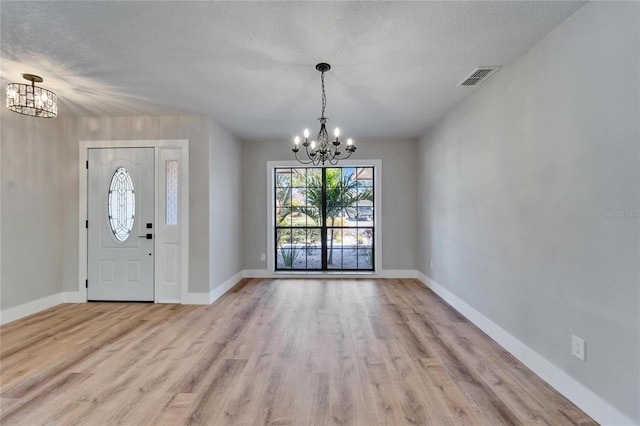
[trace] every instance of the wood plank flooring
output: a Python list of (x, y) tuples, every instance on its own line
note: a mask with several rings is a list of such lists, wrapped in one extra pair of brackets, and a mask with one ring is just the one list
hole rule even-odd
[(0, 327), (0, 424), (5, 425), (359, 425), (586, 425), (597, 424), (416, 280), (301, 280), (245, 279), (211, 306), (191, 306), (118, 303), (65, 304)]

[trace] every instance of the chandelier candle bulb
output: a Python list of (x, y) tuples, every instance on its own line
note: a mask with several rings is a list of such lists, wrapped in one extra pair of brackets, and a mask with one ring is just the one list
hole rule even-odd
[(303, 164), (323, 165), (327, 162), (331, 165), (336, 165), (339, 160), (343, 160), (348, 158), (355, 152), (356, 148), (351, 139), (348, 140), (347, 152), (345, 156), (341, 157), (343, 153), (339, 150), (340, 140), (340, 130), (336, 127), (334, 131), (335, 140), (331, 141), (326, 128), (327, 117), (325, 117), (326, 99), (324, 77), (325, 73), (331, 69), (330, 65), (326, 63), (320, 63), (316, 65), (316, 70), (321, 72), (322, 104), (321, 116), (318, 120), (320, 121), (320, 129), (317, 136), (317, 143), (314, 139), (309, 144), (309, 129), (304, 129), (304, 140), (303, 145), (307, 158), (299, 158), (297, 153), (300, 151), (298, 147), (298, 142), (294, 140), (294, 146), (292, 150), (297, 161)]

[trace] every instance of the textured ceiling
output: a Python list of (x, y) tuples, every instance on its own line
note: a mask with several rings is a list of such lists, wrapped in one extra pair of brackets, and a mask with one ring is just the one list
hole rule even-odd
[(55, 2), (1, 1), (0, 10), (2, 93), (7, 82), (22, 81), (21, 73), (36, 73), (45, 79), (43, 86), (58, 93), (60, 115), (119, 115), (200, 114), (212, 117), (241, 138), (289, 138), (306, 127), (316, 131), (320, 108), (320, 74), (314, 69), (317, 62), (329, 62), (333, 67), (326, 75), (328, 127), (340, 126), (343, 135), (358, 138), (416, 137), (475, 89), (455, 86), (477, 66), (510, 64), (584, 4), (580, 2), (543, 1), (537, 2), (170, 2)]

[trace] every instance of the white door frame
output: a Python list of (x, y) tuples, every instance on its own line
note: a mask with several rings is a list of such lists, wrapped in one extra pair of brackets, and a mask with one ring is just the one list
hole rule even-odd
[[(86, 282), (87, 278), (88, 233), (86, 226), (88, 199), (88, 172), (86, 166), (88, 159), (88, 149), (95, 148), (154, 148), (155, 156), (155, 223), (159, 224), (164, 218), (164, 213), (158, 207), (161, 198), (159, 181), (162, 171), (159, 160), (160, 150), (179, 149), (181, 153), (180, 168), (180, 214), (179, 219), (181, 228), (180, 249), (180, 300), (162, 300), (159, 287), (161, 270), (159, 261), (154, 262), (154, 303), (165, 302), (180, 303), (186, 300), (188, 289), (188, 275), (189, 219), (189, 147), (188, 140), (115, 140), (113, 141), (79, 141), (79, 219), (78, 224), (79, 236), (78, 245), (79, 249), (78, 282), (78, 292), (80, 300), (86, 302), (87, 298)], [(157, 236), (154, 240), (154, 252), (158, 254)], [(160, 227), (156, 226), (155, 233), (160, 232)]]

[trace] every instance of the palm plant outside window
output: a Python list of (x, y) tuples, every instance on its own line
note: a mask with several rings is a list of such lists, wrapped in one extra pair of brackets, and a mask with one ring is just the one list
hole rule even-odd
[(275, 236), (276, 270), (311, 270), (373, 271), (375, 263), (373, 196), (374, 192), (373, 167), (334, 167), (330, 168), (278, 168), (274, 170), (275, 194)]

